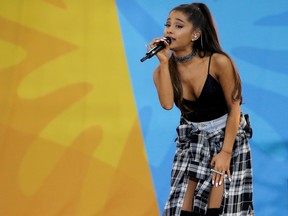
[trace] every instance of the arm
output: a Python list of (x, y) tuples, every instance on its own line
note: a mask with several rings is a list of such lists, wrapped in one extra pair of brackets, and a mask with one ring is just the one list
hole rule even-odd
[[(169, 70), (169, 66), (170, 50), (169, 45), (166, 41), (166, 48), (156, 54), (156, 55), (159, 60), (160, 64), (159, 65), (155, 70), (153, 76), (154, 83), (157, 90), (158, 96), (160, 103), (163, 108), (168, 110), (173, 108), (174, 100), (174, 96), (172, 84)], [(156, 42), (157, 44), (157, 38), (155, 41), (154, 39), (150, 45), (151, 46), (155, 45)]]
[[(228, 108), (228, 116), (226, 124), (225, 135), (223, 144), (222, 149), (219, 154), (216, 155), (212, 160), (211, 165), (217, 170), (221, 172), (226, 172), (229, 178), (231, 178), (230, 173), (230, 163), (233, 147), (237, 133), (239, 125), (241, 109), (240, 105), (240, 101), (233, 101), (231, 97), (232, 92), (234, 87), (234, 82), (233, 67), (232, 63), (229, 58), (221, 54), (215, 54), (213, 67), (215, 71), (215, 75), (218, 79), (222, 87)], [(223, 181), (224, 176), (214, 175), (212, 180), (216, 181), (216, 187), (219, 181), (219, 186)]]
[(228, 118), (226, 124), (225, 136), (224, 141), (222, 148), (222, 151), (232, 154), (233, 147), (239, 126), (241, 109), (240, 105), (240, 101), (236, 101), (232, 100), (231, 95), (232, 92), (234, 88), (234, 75), (232, 62), (225, 56), (221, 55), (217, 60), (218, 60), (217, 64), (219, 69), (217, 69), (219, 75), (218, 76), (219, 81), (222, 87), (228, 108)]
[(169, 110), (173, 108), (174, 100), (174, 96), (173, 89), (169, 72), (168, 64), (160, 64), (156, 69), (154, 72), (154, 77), (153, 75), (154, 81), (154, 83), (157, 90), (158, 96), (161, 106), (165, 109)]

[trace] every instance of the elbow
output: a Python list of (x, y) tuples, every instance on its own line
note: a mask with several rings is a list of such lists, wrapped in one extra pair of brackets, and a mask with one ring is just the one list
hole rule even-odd
[(173, 108), (173, 104), (161, 104), (162, 108), (166, 110), (171, 110)]
[(171, 110), (173, 107), (174, 106), (174, 102), (173, 97), (169, 96), (170, 97), (165, 96), (164, 98), (164, 96), (160, 97), (159, 95), (159, 99), (160, 105), (161, 105), (163, 109), (167, 110)]

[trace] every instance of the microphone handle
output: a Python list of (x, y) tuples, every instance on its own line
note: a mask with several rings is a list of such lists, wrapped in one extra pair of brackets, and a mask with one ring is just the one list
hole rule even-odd
[(154, 57), (154, 55), (158, 49), (154, 49), (153, 51), (153, 49), (147, 53), (146, 54), (140, 61), (143, 62), (148, 59), (152, 57), (153, 55)]
[(164, 44), (165, 43), (162, 43), (155, 47), (147, 53), (146, 54), (140, 61), (143, 62), (148, 59), (155, 55), (156, 53), (165, 47)]
[(143, 62), (149, 58), (149, 55), (145, 55), (144, 57), (139, 60), (142, 62)]

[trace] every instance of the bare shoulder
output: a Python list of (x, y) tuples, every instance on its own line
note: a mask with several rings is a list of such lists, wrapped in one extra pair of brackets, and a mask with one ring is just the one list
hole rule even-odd
[(230, 73), (233, 71), (233, 64), (230, 58), (227, 56), (223, 54), (219, 53), (215, 53), (214, 55), (213, 53), (211, 64), (212, 64), (213, 72), (218, 77), (225, 74)]
[(217, 67), (221, 67), (219, 68), (226, 67), (232, 65), (232, 63), (230, 59), (230, 58), (223, 54), (219, 53), (215, 53), (212, 58), (213, 58), (214, 65)]

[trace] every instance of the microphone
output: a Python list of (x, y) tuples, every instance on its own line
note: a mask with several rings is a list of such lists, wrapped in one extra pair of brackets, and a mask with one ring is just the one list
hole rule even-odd
[[(158, 46), (156, 46), (148, 52), (146, 54), (142, 59), (139, 60), (142, 62), (143, 62), (148, 59), (152, 57), (161, 50), (165, 48), (166, 46), (164, 42), (165, 41), (161, 41), (156, 45)], [(171, 44), (171, 38), (167, 37), (165, 39), (168, 44)]]

